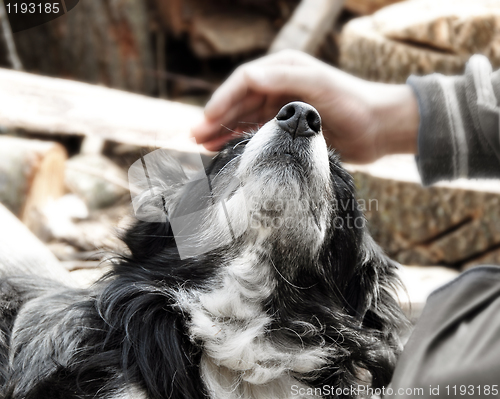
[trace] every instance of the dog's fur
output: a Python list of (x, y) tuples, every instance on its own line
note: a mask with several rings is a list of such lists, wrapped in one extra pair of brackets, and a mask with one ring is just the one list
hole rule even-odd
[[(0, 382), (3, 399), (142, 398), (293, 398), (292, 388), (348, 387), (360, 383), (380, 387), (389, 383), (399, 347), (396, 331), (403, 318), (395, 299), (396, 265), (386, 258), (367, 233), (355, 199), (352, 177), (341, 167), (337, 155), (328, 151), (322, 134), (306, 137), (286, 134), (274, 118), (256, 133), (233, 140), (213, 160), (207, 170), (215, 196), (225, 192), (232, 178), (240, 180), (225, 202), (225, 211), (240, 232), (230, 242), (203, 254), (181, 259), (169, 223), (138, 221), (123, 237), (131, 252), (121, 257), (110, 274), (89, 289), (72, 289), (40, 278), (13, 277), (0, 281)], [(155, 181), (169, 214), (181, 208), (187, 200), (200, 197), (195, 184), (172, 191), (165, 187), (165, 182)], [(224, 235), (221, 207), (213, 207), (200, 222), (200, 241), (216, 241)], [(154, 200), (144, 198), (144, 208), (156, 209)], [(308, 207), (290, 206), (297, 198)], [(287, 222), (280, 225), (264, 223), (274, 219)], [(252, 206), (242, 204), (242, 197), (252, 200)]]

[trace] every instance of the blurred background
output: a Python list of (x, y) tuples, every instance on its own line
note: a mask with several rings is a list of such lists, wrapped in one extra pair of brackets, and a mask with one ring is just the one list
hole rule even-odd
[[(204, 156), (210, 156), (188, 139), (190, 126), (201, 117), (202, 107), (213, 92), (238, 65), (265, 54), (288, 48), (301, 50), (357, 76), (374, 81), (404, 83), (410, 74), (422, 75), (432, 73), (461, 74), (470, 55), (480, 53), (487, 56), (495, 68), (500, 67), (500, 0), (109, 0), (51, 1), (61, 9), (56, 18), (29, 29), (22, 13), (12, 16), (14, 3), (21, 7), (22, 1), (0, 0), (0, 204), (0, 262), (12, 262), (12, 248), (19, 248), (19, 261), (31, 268), (34, 263), (85, 286), (106, 271), (108, 254), (125, 250), (116, 235), (132, 220), (127, 177), (128, 167), (143, 155), (157, 147), (169, 147), (189, 164), (191, 156), (201, 151)], [(426, 189), (422, 189), (412, 156), (390, 156), (368, 166), (345, 165), (355, 177), (360, 199), (364, 199), (370, 231), (389, 256), (408, 266), (405, 271), (416, 313), (430, 291), (462, 271), (479, 264), (500, 264), (500, 183), (482, 181), (445, 183)]]

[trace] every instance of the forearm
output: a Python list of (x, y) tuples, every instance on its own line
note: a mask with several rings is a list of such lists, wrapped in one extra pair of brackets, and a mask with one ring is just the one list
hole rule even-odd
[(498, 104), (500, 97), (500, 72), (491, 73), (491, 67), (485, 57), (475, 56), (469, 62), (464, 76), (456, 77), (448, 77), (438, 74), (421, 77), (411, 76), (407, 82), (414, 90), (418, 99), (420, 115), (420, 123), (418, 137), (418, 151), (417, 162), (423, 183), (429, 185), (441, 180), (450, 180), (462, 177), (469, 178), (491, 178), (500, 177), (500, 141)]

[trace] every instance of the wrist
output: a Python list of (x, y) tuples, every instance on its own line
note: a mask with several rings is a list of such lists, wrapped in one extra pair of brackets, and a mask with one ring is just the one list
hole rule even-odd
[(376, 132), (376, 144), (378, 148), (378, 153), (382, 156), (392, 154), (417, 154), (418, 150), (417, 140), (420, 118), (417, 99), (415, 94), (411, 87), (407, 85), (388, 85), (386, 84), (380, 87), (381, 92), (379, 98), (373, 101), (372, 109)]

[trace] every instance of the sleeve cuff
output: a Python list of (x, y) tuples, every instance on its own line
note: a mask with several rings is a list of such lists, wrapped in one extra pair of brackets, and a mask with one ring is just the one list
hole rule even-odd
[(453, 142), (449, 126), (449, 120), (445, 102), (444, 93), (438, 80), (446, 77), (440, 75), (435, 74), (422, 77), (410, 76), (406, 82), (414, 91), (416, 95), (418, 103), (420, 116), (420, 122), (418, 134), (418, 154), (416, 157), (417, 166), (424, 186), (428, 186), (442, 180), (450, 180), (456, 178)]

